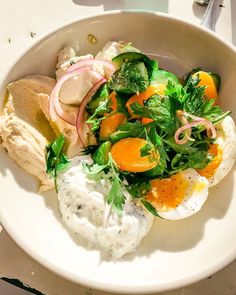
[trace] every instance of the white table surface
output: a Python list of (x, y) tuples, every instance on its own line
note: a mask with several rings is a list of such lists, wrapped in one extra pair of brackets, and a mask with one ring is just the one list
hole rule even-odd
[[(200, 23), (200, 20), (203, 15), (205, 8), (193, 4), (193, 0), (15, 0), (0, 0), (0, 63), (1, 67), (0, 76), (0, 81), (4, 76), (6, 71), (11, 65), (12, 57), (16, 57), (46, 32), (55, 29), (58, 25), (78, 18), (83, 15), (110, 10), (119, 9), (142, 9), (159, 11), (184, 18), (196, 23)], [(103, 295), (108, 293), (92, 290), (75, 284), (61, 278), (49, 271), (29, 257), (22, 249), (20, 249), (4, 230), (0, 227), (0, 277), (16, 278), (20, 280), (25, 284), (30, 286), (48, 295), (75, 295), (79, 294), (90, 295)], [(236, 283), (235, 279), (236, 267), (236, 261), (210, 278), (190, 286), (185, 287), (180, 289), (158, 294), (167, 295), (197, 295), (201, 294), (206, 295), (231, 295), (236, 294)], [(236, 45), (236, 0), (218, 0), (223, 6), (216, 27), (216, 32), (229, 41)], [(0, 294), (7, 295), (6, 286), (0, 285)], [(9, 288), (9, 294), (19, 294), (13, 293)]]

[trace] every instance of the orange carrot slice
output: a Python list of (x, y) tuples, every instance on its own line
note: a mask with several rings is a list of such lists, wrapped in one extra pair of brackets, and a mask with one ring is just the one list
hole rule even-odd
[(214, 79), (212, 77), (209, 73), (202, 71), (196, 72), (193, 76), (199, 75), (200, 81), (198, 85), (201, 86), (207, 86), (206, 91), (205, 89), (205, 94), (207, 97), (208, 98), (213, 99), (211, 98), (217, 99), (218, 97), (217, 89), (215, 83)]
[(166, 89), (166, 85), (164, 84), (156, 84), (158, 85), (149, 86), (144, 92), (137, 94), (133, 95), (126, 103), (126, 106), (131, 117), (134, 118), (140, 118), (140, 116), (132, 113), (132, 111), (130, 105), (134, 103), (138, 103), (143, 106), (144, 105), (144, 101), (151, 97), (151, 96), (155, 94), (164, 95), (165, 89)]
[(116, 131), (118, 126), (122, 124), (126, 121), (126, 117), (124, 114), (120, 113), (115, 113), (115, 114), (108, 116), (103, 120), (101, 121), (100, 128), (99, 137), (100, 135), (100, 140), (105, 141), (103, 140), (107, 140), (110, 134)]
[(143, 139), (139, 138), (126, 138), (119, 141), (112, 146), (111, 150), (111, 154), (113, 159), (118, 166), (120, 170), (131, 172), (144, 172), (149, 170), (155, 167), (158, 163), (159, 159), (159, 155), (157, 151), (153, 155), (141, 157), (140, 149), (146, 145), (147, 141)]
[(153, 122), (153, 119), (149, 118), (147, 118), (143, 117), (141, 120), (141, 121), (143, 125)]
[(109, 97), (111, 101), (111, 109), (114, 111), (118, 110), (117, 109), (117, 104), (116, 95), (114, 91), (110, 94), (110, 96)]

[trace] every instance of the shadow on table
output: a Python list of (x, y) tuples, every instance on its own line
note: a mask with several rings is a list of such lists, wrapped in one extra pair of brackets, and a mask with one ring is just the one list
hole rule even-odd
[(231, 18), (232, 34), (232, 42), (234, 45), (235, 47), (236, 45), (236, 2), (235, 0), (231, 0)]
[(76, 5), (89, 6), (98, 6), (103, 5), (104, 11), (122, 9), (131, 9), (148, 10), (152, 10), (160, 12), (168, 13), (169, 7), (168, 0), (150, 0), (146, 1), (142, 0), (72, 0)]

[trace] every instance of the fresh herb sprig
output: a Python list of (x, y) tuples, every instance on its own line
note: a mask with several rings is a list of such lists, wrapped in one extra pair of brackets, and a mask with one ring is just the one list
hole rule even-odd
[(67, 157), (63, 152), (63, 148), (65, 143), (65, 139), (63, 135), (61, 135), (54, 141), (49, 144), (46, 148), (47, 153), (46, 158), (46, 173), (52, 176), (54, 180), (56, 191), (57, 189), (57, 177), (58, 173), (64, 170), (68, 165), (70, 161)]
[(121, 215), (123, 210), (123, 205), (125, 204), (125, 200), (126, 198), (124, 192), (126, 188), (121, 177), (119, 170), (110, 153), (108, 155), (108, 161), (106, 164), (100, 165), (96, 163), (92, 164), (93, 165), (85, 164), (84, 165), (84, 170), (89, 178), (98, 181), (102, 179), (105, 179), (112, 183), (110, 190), (106, 197), (106, 202), (119, 214), (117, 215)]

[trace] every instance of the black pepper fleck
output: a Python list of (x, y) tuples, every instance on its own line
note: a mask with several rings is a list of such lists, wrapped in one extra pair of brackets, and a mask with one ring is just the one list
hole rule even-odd
[(34, 38), (36, 34), (35, 32), (30, 32), (31, 39), (32, 38)]

